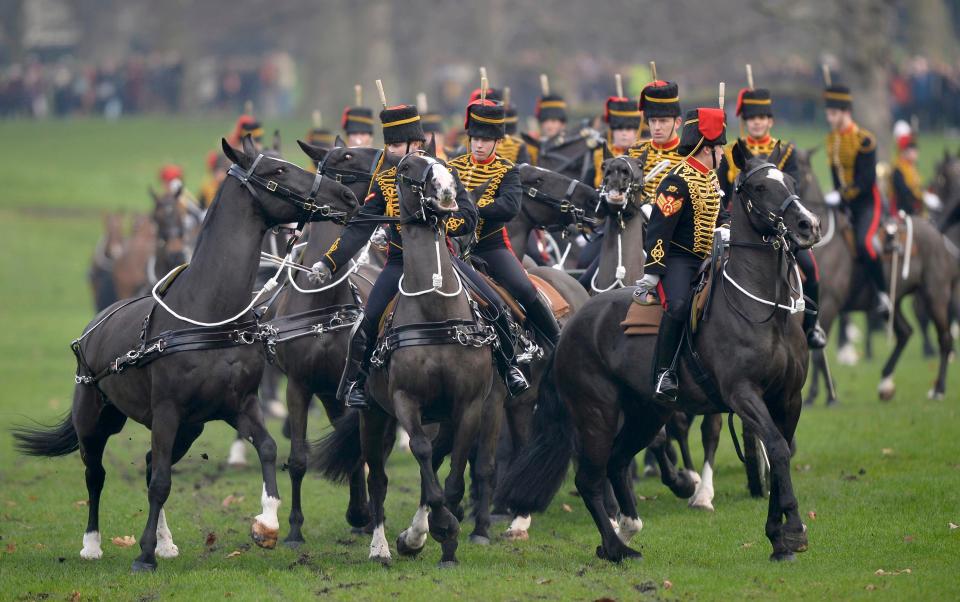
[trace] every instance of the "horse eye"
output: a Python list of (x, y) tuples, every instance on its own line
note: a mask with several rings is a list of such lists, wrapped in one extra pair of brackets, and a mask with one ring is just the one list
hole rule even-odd
[(344, 157), (347, 161), (348, 160), (352, 159), (352, 155), (348, 153), (349, 154), (345, 154)]

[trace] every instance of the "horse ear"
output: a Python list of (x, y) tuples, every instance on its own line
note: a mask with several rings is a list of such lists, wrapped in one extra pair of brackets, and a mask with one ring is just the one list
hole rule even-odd
[(748, 151), (739, 139), (735, 144), (732, 150), (732, 156), (734, 164), (739, 170), (744, 171), (747, 160), (753, 156)]
[(436, 137), (432, 136), (430, 141), (427, 145), (425, 149), (426, 154), (432, 158), (436, 158)]
[(281, 137), (279, 129), (274, 129), (273, 140), (272, 147), (273, 145), (273, 150), (280, 154), (281, 150)]
[(252, 158), (247, 155), (243, 150), (232, 147), (226, 140), (222, 138), (222, 148), (226, 157), (234, 163), (244, 167), (248, 166), (252, 162)]
[(246, 134), (241, 141), (242, 148), (245, 154), (249, 156), (254, 156), (258, 154), (257, 148), (251, 136)]
[(314, 146), (301, 140), (297, 140), (297, 143), (303, 152), (311, 159), (318, 162), (323, 161), (328, 153), (328, 150), (317, 146)]
[(768, 162), (775, 165), (779, 165), (784, 150), (782, 146), (781, 141), (778, 140), (775, 145), (773, 149), (768, 157)]
[(333, 147), (336, 148), (342, 148), (346, 147), (346, 145), (344, 141), (340, 136), (338, 133), (335, 138), (335, 139)]
[(603, 160), (606, 161), (613, 158), (613, 155), (609, 147), (610, 146), (605, 143), (603, 145)]

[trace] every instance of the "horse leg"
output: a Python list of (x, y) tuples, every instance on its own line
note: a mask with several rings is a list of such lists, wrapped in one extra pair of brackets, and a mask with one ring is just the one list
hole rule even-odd
[[(771, 467), (771, 490), (765, 532), (773, 547), (771, 561), (794, 560), (794, 552), (806, 550), (805, 528), (799, 516), (798, 503), (793, 491), (790, 472), (790, 449), (784, 433), (779, 429), (759, 392), (751, 384), (735, 390), (729, 397), (729, 404), (744, 423), (744, 429), (757, 433), (766, 447)], [(798, 418), (801, 400), (797, 398), (794, 413), (781, 419), (791, 426), (785, 432), (791, 439)]]
[(394, 426), (393, 422), (385, 412), (376, 404), (371, 404), (371, 408), (363, 412), (361, 423), (361, 432), (364, 457), (369, 470), (367, 481), (368, 485), (371, 522), (374, 526), (369, 551), (368, 559), (384, 564), (389, 564), (391, 560), (389, 545), (385, 535), (385, 522), (384, 503), (387, 491), (388, 479), (385, 469), (386, 453), (384, 449), (384, 441), (387, 429)]
[(894, 304), (894, 318), (893, 327), (896, 340), (895, 346), (882, 371), (882, 379), (878, 386), (878, 395), (881, 400), (888, 401), (892, 399), (896, 390), (893, 373), (900, 356), (907, 344), (912, 333), (912, 329), (902, 313), (902, 307), (903, 297)]
[(302, 527), (304, 520), (302, 509), (301, 497), (302, 483), (307, 469), (308, 446), (306, 440), (306, 435), (308, 419), (308, 411), (312, 394), (304, 388), (303, 384), (294, 378), (288, 378), (286, 392), (290, 430), (290, 453), (287, 463), (291, 484), (291, 508), (288, 521), (291, 529), (283, 542), (289, 547), (295, 548), (305, 542), (302, 533)]
[(813, 407), (819, 394), (819, 387), (821, 378), (825, 378), (822, 364), (824, 358), (822, 349), (810, 350), (809, 363), (810, 369), (808, 379), (809, 386), (806, 398), (804, 400), (804, 405)]
[(628, 544), (632, 537), (642, 529), (643, 525), (638, 512), (631, 473), (631, 463), (639, 451), (648, 445), (660, 429), (662, 420), (652, 412), (648, 415), (639, 415), (635, 412), (625, 412), (624, 422), (614, 442), (607, 468), (609, 479), (621, 510), (616, 529), (619, 538), (624, 544)]
[(109, 437), (122, 429), (127, 418), (110, 406), (106, 406), (101, 410), (97, 408), (97, 392), (91, 387), (79, 384), (75, 393), (77, 401), (74, 405), (74, 422), (77, 433), (81, 457), (86, 467), (85, 477), (88, 494), (88, 522), (83, 538), (83, 547), (80, 553), (81, 558), (90, 560), (102, 558), (101, 539), (99, 528), (99, 505), (106, 474), (102, 461), (104, 450)]
[(936, 355), (929, 333), (929, 326), (931, 321), (931, 317), (927, 304), (918, 294), (914, 299), (913, 305), (914, 311), (922, 338), (923, 348), (923, 356), (930, 359)]
[[(495, 403), (486, 411), (490, 398), (486, 397), (466, 405), (462, 414), (456, 422), (457, 427), (450, 456), (450, 470), (444, 484), (445, 505), (447, 509), (459, 508), (465, 492), (464, 473), (471, 451), (476, 450), (476, 463), (475, 471), (479, 487), (485, 490), (484, 500), (475, 500), (474, 509), (477, 522), (474, 527), (482, 532), (477, 539), (477, 543), (490, 543), (486, 533), (489, 527), (489, 511), (490, 481), (492, 477), (496, 438), (498, 434), (500, 403)], [(441, 541), (442, 551), (441, 566), (450, 566), (450, 563), (456, 564), (455, 552), (458, 546), (458, 527), (455, 532), (448, 533), (445, 539)], [(483, 437), (484, 441), (478, 443), (478, 436), (482, 426), (486, 427)], [(489, 421), (484, 414), (490, 414)]]
[(682, 412), (675, 412), (667, 426), (668, 432), (677, 443), (680, 449), (680, 453), (684, 467), (688, 471), (695, 472), (694, 464), (690, 450), (689, 439), (689, 432), (694, 416)]
[(133, 572), (150, 571), (156, 570), (157, 565), (156, 558), (157, 534), (161, 510), (170, 492), (171, 482), (172, 453), (180, 426), (180, 417), (173, 401), (165, 400), (154, 404), (154, 409), (151, 427), (151, 472), (148, 490), (149, 510), (147, 523), (140, 539), (141, 553), (133, 563), (132, 568)]
[(745, 460), (744, 467), (746, 473), (748, 490), (752, 498), (765, 498), (769, 493), (767, 478), (769, 468), (762, 450), (759, 437), (745, 427), (742, 434), (743, 452)]
[[(182, 424), (177, 432), (171, 455), (171, 466), (175, 465), (186, 453), (192, 444), (203, 431), (203, 425)], [(179, 554), (178, 547), (174, 544), (171, 532), (167, 523), (165, 515), (165, 509), (161, 508), (158, 521), (156, 555), (161, 558), (176, 558)], [(146, 483), (149, 490), (152, 475), (152, 450), (146, 453)]]
[(929, 312), (929, 316), (935, 327), (938, 335), (939, 354), (939, 366), (937, 378), (933, 388), (928, 393), (928, 398), (940, 400), (944, 398), (947, 372), (950, 357), (953, 347), (953, 338), (950, 327), (948, 300), (942, 300), (934, 303), (931, 299), (927, 298), (925, 304)]
[(672, 446), (665, 430), (661, 428), (648, 447), (656, 459), (660, 474), (661, 482), (671, 490), (676, 497), (687, 499), (694, 494), (696, 488), (700, 481), (700, 476), (695, 472), (677, 469), (675, 462), (671, 458), (669, 452)]
[(689, 500), (688, 505), (692, 508), (714, 511), (712, 500), (714, 496), (713, 475), (713, 468), (715, 464), (715, 457), (722, 428), (722, 414), (710, 414), (703, 417), (701, 425), (701, 434), (704, 451), (704, 462), (700, 481), (693, 496)]
[(261, 498), (262, 513), (255, 517), (251, 529), (251, 537), (259, 547), (270, 549), (275, 547), (279, 531), (278, 510), (281, 502), (276, 477), (276, 467), (277, 445), (265, 427), (262, 412), (256, 394), (247, 397), (243, 412), (238, 418), (239, 432), (249, 437), (258, 454), (261, 465), (263, 484)]

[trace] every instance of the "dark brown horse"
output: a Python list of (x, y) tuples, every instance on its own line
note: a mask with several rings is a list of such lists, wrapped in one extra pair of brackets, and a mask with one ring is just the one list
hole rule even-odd
[(224, 152), (235, 164), (207, 215), (192, 263), (171, 282), (167, 281), (160, 300), (146, 297), (114, 305), (98, 315), (72, 347), (79, 363), (72, 411), (57, 426), (47, 429), (19, 428), (14, 431), (19, 451), (33, 456), (63, 456), (79, 449), (85, 465), (89, 497), (88, 518), (81, 557), (91, 559), (102, 557), (98, 507), (105, 477), (102, 459), (108, 437), (119, 432), (129, 417), (150, 429), (152, 446), (145, 459), (149, 510), (133, 571), (155, 570), (158, 558), (178, 555), (162, 509), (171, 489), (171, 467), (182, 458), (210, 420), (224, 420), (252, 442), (260, 455), (263, 476), (262, 513), (253, 520), (252, 535), (258, 546), (273, 548), (279, 528), (277, 512), (280, 502), (275, 470), (276, 444), (266, 430), (256, 395), (265, 360), (250, 309), (261, 239), (269, 227), (283, 223), (321, 219), (328, 211), (351, 212), (358, 206), (353, 193), (331, 179), (322, 181), (288, 162), (257, 155), (249, 138), (245, 138), (242, 152), (223, 142)]
[[(620, 323), (634, 299), (634, 289), (627, 288), (596, 296), (567, 324), (543, 385), (537, 412), (537, 435), (502, 485), (505, 502), (517, 510), (543, 511), (564, 479), (572, 453), (577, 450), (576, 486), (602, 536), (597, 556), (614, 561), (641, 555), (626, 544), (641, 527), (629, 472), (630, 460), (655, 437), (672, 412), (680, 410), (701, 414), (733, 411), (761, 437), (772, 465), (771, 486), (766, 532), (772, 544), (774, 560), (792, 559), (794, 552), (804, 551), (808, 544), (791, 483), (789, 446), (798, 422), (807, 361), (806, 341), (796, 303), (801, 283), (793, 265), (785, 273), (788, 242), (807, 249), (820, 238), (817, 218), (804, 209), (795, 195), (792, 182), (771, 164), (758, 159), (744, 160), (739, 148), (733, 154), (742, 174), (733, 204), (730, 252), (714, 283), (717, 295), (693, 342), (686, 336), (680, 365), (681, 399), (675, 407), (658, 406), (653, 400), (652, 356), (654, 345), (650, 336), (625, 336)], [(603, 488), (609, 476), (622, 510), (617, 534), (604, 509)], [(713, 394), (695, 384), (696, 363), (700, 364), (712, 383)], [(700, 362), (692, 361), (694, 350)]]

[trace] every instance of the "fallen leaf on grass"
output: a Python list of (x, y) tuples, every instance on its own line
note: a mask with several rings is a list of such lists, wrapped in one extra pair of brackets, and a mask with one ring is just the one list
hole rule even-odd
[(869, 591), (873, 591), (876, 589), (876, 585), (872, 584), (868, 584), (865, 586), (865, 590)]
[(78, 500), (73, 503), (73, 507), (80, 508), (88, 506), (88, 500)]
[(136, 543), (136, 539), (130, 535), (113, 537), (111, 541), (115, 545), (119, 547), (131, 547)]
[(673, 585), (671, 581), (667, 580), (663, 580), (663, 587), (666, 591), (667, 590), (671, 589)]
[(958, 525), (952, 522), (949, 522), (948, 525), (950, 530), (954, 530), (960, 528), (960, 525)]
[(229, 494), (222, 502), (222, 507), (226, 508), (230, 506), (230, 505), (242, 503), (245, 499), (244, 496), (234, 496), (233, 494)]
[(552, 579), (546, 578), (540, 578), (542, 579), (537, 579), (536, 582), (539, 585), (543, 585), (551, 583)]
[(795, 470), (799, 472), (808, 472), (812, 469), (810, 464), (804, 464), (802, 465), (799, 464), (795, 465)]
[(568, 512), (568, 513), (572, 512), (572, 507), (568, 504), (564, 503), (561, 507), (564, 512)]
[(217, 537), (215, 532), (210, 531), (206, 536), (205, 541), (205, 546), (210, 547), (216, 543)]
[(81, 594), (77, 591), (73, 591), (70, 596), (69, 601), (70, 602), (80, 602), (81, 598)]
[(16, 550), (16, 545), (13, 543), (8, 543), (6, 546), (6, 553), (11, 554), (15, 552)]
[(744, 549), (752, 547), (756, 543), (751, 541), (752, 542), (744, 542), (740, 547)]
[(883, 456), (893, 456), (895, 451), (891, 448), (882, 448), (881, 452)]
[(914, 541), (914, 537), (911, 535), (906, 535), (905, 537), (904, 535), (903, 541), (906, 543), (910, 543)]
[(238, 550), (234, 550), (225, 556), (225, 558), (232, 558), (240, 556), (242, 552)]
[(878, 576), (894, 576), (904, 574), (910, 574), (913, 572), (909, 567), (904, 569), (891, 571), (886, 571), (883, 569), (878, 569), (874, 574)]
[(810, 519), (812, 520), (816, 520), (817, 516), (816, 512), (814, 511), (809, 511), (807, 514)]

